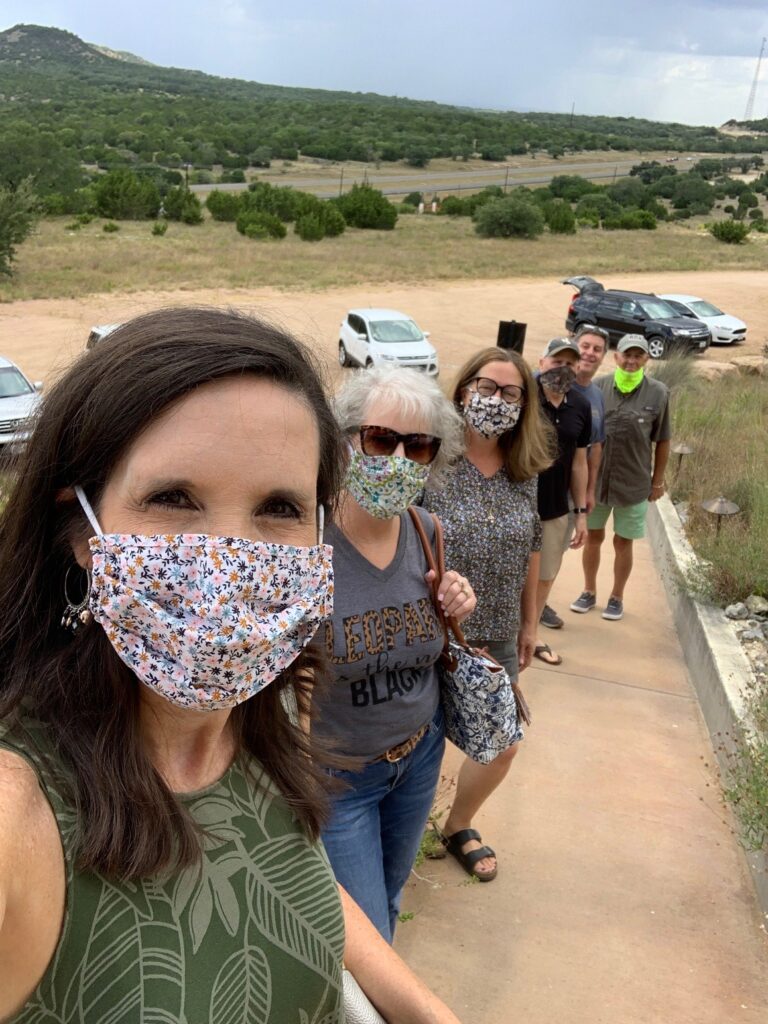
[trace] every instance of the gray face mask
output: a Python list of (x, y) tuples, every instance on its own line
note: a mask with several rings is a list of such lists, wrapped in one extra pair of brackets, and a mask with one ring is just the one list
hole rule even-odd
[(520, 417), (522, 410), (522, 405), (518, 403), (509, 403), (499, 396), (484, 396), (474, 391), (470, 396), (469, 402), (463, 409), (463, 415), (469, 426), (483, 437), (488, 438), (498, 437), (515, 427)]
[(576, 378), (575, 371), (572, 366), (566, 364), (552, 368), (541, 373), (539, 377), (542, 386), (556, 394), (566, 394), (570, 389)]

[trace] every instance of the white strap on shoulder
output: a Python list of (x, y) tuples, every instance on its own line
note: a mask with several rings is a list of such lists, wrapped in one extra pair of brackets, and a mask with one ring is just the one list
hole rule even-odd
[(323, 543), (325, 519), (325, 512), (323, 504), (319, 504), (317, 507), (317, 523), (318, 545), (322, 545)]

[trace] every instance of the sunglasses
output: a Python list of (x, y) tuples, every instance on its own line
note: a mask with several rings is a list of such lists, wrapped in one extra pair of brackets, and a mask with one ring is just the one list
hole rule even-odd
[(394, 454), (398, 446), (402, 443), (405, 455), (409, 460), (422, 464), (429, 464), (433, 462), (439, 451), (442, 439), (429, 434), (419, 433), (402, 434), (388, 428), (372, 425), (361, 426), (359, 433), (361, 448), (364, 454), (370, 456), (386, 456)]

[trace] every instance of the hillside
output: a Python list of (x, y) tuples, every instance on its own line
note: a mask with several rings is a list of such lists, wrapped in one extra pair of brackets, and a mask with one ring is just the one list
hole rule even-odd
[(135, 56), (84, 42), (71, 32), (31, 25), (19, 25), (0, 33), (0, 181), (13, 184), (31, 172), (41, 191), (66, 191), (82, 178), (82, 164), (107, 168), (145, 165), (241, 168), (273, 159), (293, 160), (299, 154), (332, 160), (384, 161), (405, 160), (417, 167), (440, 155), (462, 160), (476, 152), (491, 160), (539, 149), (557, 157), (567, 150), (660, 150), (739, 153), (768, 147), (768, 140), (725, 136), (712, 127), (696, 127), (631, 118), (483, 111), (373, 94), (284, 87), (207, 75), (202, 72), (160, 67)]

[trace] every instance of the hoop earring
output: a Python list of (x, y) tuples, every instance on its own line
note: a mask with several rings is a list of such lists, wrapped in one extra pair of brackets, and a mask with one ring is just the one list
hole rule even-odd
[(75, 634), (81, 626), (90, 622), (93, 616), (88, 607), (91, 584), (90, 570), (86, 569), (86, 588), (84, 597), (78, 603), (74, 603), (68, 595), (68, 587), (69, 577), (74, 566), (70, 565), (65, 575), (64, 586), (64, 593), (66, 604), (60, 625)]

